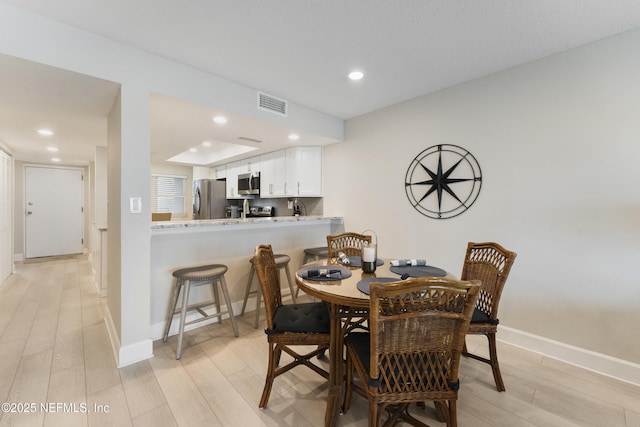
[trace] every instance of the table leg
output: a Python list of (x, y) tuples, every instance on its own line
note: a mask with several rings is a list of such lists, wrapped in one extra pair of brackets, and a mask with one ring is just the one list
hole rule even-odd
[(330, 355), (329, 383), (328, 398), (325, 419), (325, 427), (333, 427), (337, 425), (341, 403), (343, 386), (343, 334), (341, 322), (340, 309), (337, 304), (329, 304), (331, 320), (330, 329), (330, 347), (329, 351)]

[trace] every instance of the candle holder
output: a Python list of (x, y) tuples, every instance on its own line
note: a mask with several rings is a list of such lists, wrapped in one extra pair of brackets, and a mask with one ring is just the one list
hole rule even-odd
[(377, 253), (377, 245), (373, 243), (369, 244), (365, 243), (362, 248), (361, 259), (362, 268), (363, 272), (368, 273), (374, 273), (376, 269)]

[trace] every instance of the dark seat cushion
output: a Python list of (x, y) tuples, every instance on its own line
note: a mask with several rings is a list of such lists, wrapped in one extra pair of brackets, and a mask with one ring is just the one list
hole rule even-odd
[(488, 314), (482, 311), (477, 308), (475, 308), (472, 316), (471, 323), (489, 323), (493, 325), (497, 325), (500, 321), (498, 319), (492, 320)]
[(277, 310), (274, 316), (273, 321), (274, 328), (271, 330), (266, 330), (266, 334), (282, 333), (287, 332), (310, 333), (328, 334), (330, 330), (330, 319), (328, 307), (325, 302), (291, 304), (280, 306)]
[(370, 334), (367, 332), (350, 332), (347, 336), (345, 340), (349, 342), (353, 347), (357, 355), (362, 362), (368, 373), (370, 370)]

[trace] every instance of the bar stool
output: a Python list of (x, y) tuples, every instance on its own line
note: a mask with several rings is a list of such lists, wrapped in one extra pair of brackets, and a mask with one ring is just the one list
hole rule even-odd
[(328, 259), (328, 249), (327, 245), (322, 247), (316, 247), (304, 249), (304, 253), (303, 264), (309, 263), (311, 257), (314, 262), (321, 259)]
[[(255, 268), (253, 264), (253, 257), (249, 261), (251, 265), (249, 275), (248, 282), (246, 287), (243, 305), (241, 315), (244, 315), (248, 299), (250, 294), (256, 294), (256, 300), (257, 298), (255, 321), (254, 328), (258, 329), (259, 322), (261, 299), (261, 293), (259, 285), (258, 285), (256, 290), (251, 291), (255, 272)], [(294, 286), (291, 277), (289, 266), (290, 256), (283, 254), (274, 254), (276, 268), (280, 270), (284, 268), (290, 291), (290, 293), (283, 296), (291, 295), (293, 301), (295, 304), (297, 295), (294, 290)]]
[[(167, 341), (171, 325), (174, 315), (180, 313), (180, 323), (178, 335), (178, 343), (176, 353), (176, 359), (180, 359), (181, 355), (184, 330), (185, 326), (196, 323), (215, 317), (221, 322), (223, 314), (228, 314), (231, 321), (234, 333), (236, 337), (239, 335), (224, 275), (227, 270), (227, 266), (220, 264), (213, 264), (179, 269), (172, 273), (176, 280), (172, 300), (169, 309), (167, 324), (163, 338), (163, 342)], [(196, 286), (207, 283), (210, 283), (212, 295), (212, 300), (196, 304), (190, 305), (188, 303), (191, 286)], [(227, 308), (227, 311), (221, 312), (219, 296), (217, 285), (220, 284)], [(186, 312), (195, 310), (203, 316), (203, 317), (186, 322)], [(209, 316), (202, 308), (212, 305), (216, 305), (216, 312)], [(180, 309), (176, 310), (177, 303), (182, 290), (182, 304)]]

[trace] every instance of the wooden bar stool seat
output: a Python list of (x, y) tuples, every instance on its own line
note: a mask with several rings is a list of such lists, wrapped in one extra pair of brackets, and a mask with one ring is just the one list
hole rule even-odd
[[(172, 299), (170, 305), (163, 341), (167, 341), (172, 321), (175, 314), (180, 314), (180, 322), (178, 334), (178, 343), (176, 353), (176, 359), (180, 359), (185, 326), (200, 322), (214, 317), (218, 317), (218, 322), (222, 322), (222, 315), (228, 314), (236, 337), (239, 335), (224, 275), (227, 270), (227, 266), (222, 264), (212, 264), (179, 269), (172, 273), (176, 280)], [(191, 287), (207, 283), (211, 285), (212, 300), (189, 305), (189, 296)], [(227, 310), (222, 313), (217, 285), (220, 285), (226, 305)], [(202, 316), (186, 323), (186, 317), (188, 311), (196, 311)], [(216, 311), (212, 314), (205, 313), (204, 308), (212, 305), (216, 306)], [(182, 292), (182, 299), (181, 308), (176, 310), (177, 303)]]
[[(255, 273), (255, 268), (253, 264), (253, 257), (249, 261), (251, 265), (249, 276), (245, 292), (244, 300), (241, 315), (244, 315), (248, 299), (251, 294), (256, 294), (257, 303), (256, 304), (256, 311), (254, 328), (258, 329), (259, 322), (261, 299), (262, 295), (259, 286), (256, 287), (256, 290), (252, 290), (253, 280)], [(291, 295), (293, 301), (295, 304), (297, 295), (296, 293), (289, 269), (290, 256), (283, 254), (274, 254), (276, 269), (281, 270), (284, 268), (290, 291), (289, 295), (288, 293), (283, 296)]]
[(309, 248), (304, 249), (304, 253), (303, 264), (305, 264), (311, 261), (316, 261), (322, 259), (328, 259), (328, 248), (325, 246), (321, 247), (317, 247)]

